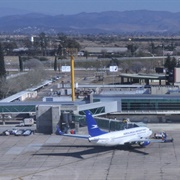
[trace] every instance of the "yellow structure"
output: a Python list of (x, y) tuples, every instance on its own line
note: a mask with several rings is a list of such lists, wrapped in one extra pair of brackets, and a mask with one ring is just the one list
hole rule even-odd
[(74, 58), (75, 57), (71, 56), (71, 81), (72, 95), (72, 101), (75, 101), (75, 94), (74, 81)]

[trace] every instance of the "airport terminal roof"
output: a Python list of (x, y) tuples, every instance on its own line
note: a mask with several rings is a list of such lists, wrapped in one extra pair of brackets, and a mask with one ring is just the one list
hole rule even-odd
[(108, 53), (119, 52), (123, 52), (127, 51), (127, 48), (125, 47), (87, 47), (83, 50), (93, 53), (102, 53), (104, 51)]
[(129, 78), (146, 79), (166, 79), (166, 75), (164, 74), (129, 74), (122, 73), (118, 76), (122, 77)]

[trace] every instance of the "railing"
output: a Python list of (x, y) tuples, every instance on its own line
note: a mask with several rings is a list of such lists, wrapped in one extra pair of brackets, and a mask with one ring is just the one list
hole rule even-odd
[(165, 111), (161, 110), (134, 110), (128, 111), (130, 110), (126, 111), (123, 111), (115, 113), (118, 114), (180, 114), (180, 110), (163, 110)]

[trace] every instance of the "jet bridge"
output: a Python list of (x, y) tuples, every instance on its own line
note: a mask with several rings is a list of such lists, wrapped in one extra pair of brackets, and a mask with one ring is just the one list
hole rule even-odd
[(97, 115), (101, 115), (114, 112), (121, 111), (121, 104), (116, 101), (112, 101), (110, 102), (101, 102), (91, 103), (83, 105), (79, 105), (77, 108), (77, 111), (74, 111), (75, 115), (76, 114), (84, 115), (83, 111), (88, 110), (90, 110), (92, 114), (92, 115), (96, 116)]
[(117, 112), (118, 110), (118, 105), (117, 101), (114, 101), (110, 102), (100, 102), (85, 104), (69, 104), (71, 105), (65, 104), (54, 103), (48, 104), (42, 104), (37, 107), (36, 117), (37, 127), (37, 131), (43, 133), (51, 134), (56, 132), (56, 125), (59, 124), (61, 128), (64, 124), (65, 129), (69, 129), (70, 123), (71, 123), (69, 119), (64, 118), (62, 118), (66, 116), (71, 117), (67, 114), (69, 113), (70, 115), (73, 111), (74, 116), (74, 120), (73, 118), (74, 123), (80, 124), (79, 123), (79, 118), (82, 117), (78, 115), (84, 115), (84, 111), (86, 110), (90, 110), (94, 116), (97, 115), (101, 115), (113, 112)]

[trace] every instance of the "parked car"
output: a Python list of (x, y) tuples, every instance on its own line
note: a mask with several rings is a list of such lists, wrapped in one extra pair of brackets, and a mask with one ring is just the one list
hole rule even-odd
[(23, 135), (23, 134), (25, 130), (21, 129), (17, 130), (18, 131), (14, 134), (15, 136), (19, 136)]
[(8, 130), (4, 130), (6, 131), (3, 131), (2, 135), (9, 136), (11, 133), (12, 132)]
[(10, 133), (11, 135), (15, 135), (18, 130), (19, 129), (12, 129)]
[(23, 136), (28, 136), (34, 133), (34, 131), (30, 129), (26, 129), (23, 133)]

